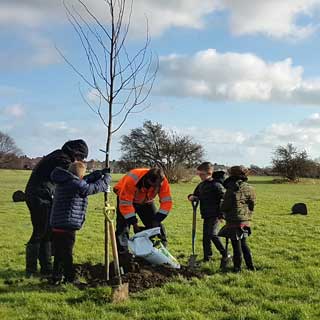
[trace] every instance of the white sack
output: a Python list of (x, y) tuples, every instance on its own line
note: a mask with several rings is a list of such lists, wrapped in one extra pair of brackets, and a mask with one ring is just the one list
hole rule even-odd
[(180, 265), (178, 262), (162, 244), (161, 242), (157, 242), (153, 243), (149, 238), (156, 235), (160, 235), (160, 227), (148, 229), (135, 234), (133, 237), (129, 239), (128, 243), (129, 249), (134, 256), (140, 257), (146, 260), (150, 263), (156, 265), (166, 265), (172, 268), (180, 269)]

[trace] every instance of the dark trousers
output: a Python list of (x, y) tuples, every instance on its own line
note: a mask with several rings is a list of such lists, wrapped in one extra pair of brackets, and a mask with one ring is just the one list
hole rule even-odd
[[(117, 198), (117, 209), (116, 230), (116, 234), (118, 250), (119, 254), (125, 253), (129, 252), (128, 251), (129, 227), (124, 217), (120, 212), (119, 207), (119, 201)], [(154, 218), (157, 212), (157, 210), (154, 203), (148, 203), (146, 204), (134, 204), (135, 211), (141, 220), (146, 229), (150, 229), (154, 227)], [(168, 245), (167, 244), (167, 240), (166, 231), (164, 226), (161, 222), (159, 225), (161, 234), (161, 240), (164, 246)]]
[(26, 269), (27, 273), (35, 273), (37, 269), (37, 260), (39, 259), (40, 264), (41, 268), (41, 272), (44, 274), (50, 273), (52, 268), (51, 263), (51, 230), (49, 226), (50, 213), (51, 209), (51, 201), (43, 201), (39, 198), (27, 196), (26, 203), (30, 212), (33, 231), (31, 236), (27, 244), (26, 253)]
[(225, 249), (219, 237), (218, 238), (219, 226), (219, 220), (215, 217), (210, 217), (208, 218), (204, 218), (203, 221), (203, 237), (202, 241), (203, 245), (203, 250), (204, 258), (207, 259), (212, 256), (212, 252), (211, 241), (213, 242), (216, 248), (220, 253), (223, 257), (227, 254)]
[(254, 271), (254, 267), (251, 252), (246, 240), (246, 237), (244, 237), (240, 240), (231, 240), (233, 249), (233, 259), (234, 267), (235, 271), (239, 271), (241, 268), (242, 259), (242, 255), (243, 255), (247, 268)]
[(62, 279), (62, 274), (64, 277), (66, 282), (70, 282), (74, 281), (75, 277), (75, 273), (73, 265), (73, 249), (75, 242), (75, 231), (67, 231), (63, 232), (53, 232), (53, 242), (55, 249), (54, 257), (53, 274), (53, 279), (58, 281)]
[(27, 243), (34, 243), (49, 242), (51, 239), (51, 234), (49, 226), (50, 213), (51, 209), (51, 202), (43, 202), (39, 199), (31, 197), (26, 199), (26, 203), (30, 212), (32, 225), (33, 227), (33, 231), (30, 239)]

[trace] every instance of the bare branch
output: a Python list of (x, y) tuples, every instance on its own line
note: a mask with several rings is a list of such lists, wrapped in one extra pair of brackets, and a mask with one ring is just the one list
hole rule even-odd
[[(133, 0), (102, 0), (106, 6), (108, 18), (108, 25), (100, 19), (89, 7), (84, 0), (77, 0), (84, 12), (83, 14), (72, 6), (67, 6), (63, 0), (68, 19), (78, 37), (87, 61), (88, 71), (88, 76), (77, 68), (59, 51), (65, 61), (76, 72), (89, 88), (95, 90), (99, 101), (90, 102), (80, 90), (81, 97), (89, 108), (99, 117), (107, 129), (106, 150), (109, 152), (112, 134), (118, 131), (126, 121), (130, 114), (142, 112), (151, 105), (145, 104), (152, 90), (159, 65), (159, 60), (154, 64), (154, 55), (149, 51), (150, 41), (148, 21), (146, 17), (146, 34), (143, 46), (131, 55), (127, 50), (126, 42), (129, 32), (133, 11)], [(117, 126), (112, 123), (117, 116)]]

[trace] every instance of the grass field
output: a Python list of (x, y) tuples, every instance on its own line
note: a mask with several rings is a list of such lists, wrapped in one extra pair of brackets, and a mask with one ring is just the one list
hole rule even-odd
[[(256, 272), (244, 271), (240, 274), (226, 273), (219, 272), (218, 254), (214, 261), (202, 266), (209, 274), (203, 279), (186, 280), (180, 277), (164, 286), (131, 295), (129, 301), (116, 305), (108, 303), (105, 298), (109, 293), (109, 288), (80, 290), (68, 284), (57, 288), (44, 285), (37, 279), (24, 279), (25, 244), (31, 235), (31, 223), (25, 203), (12, 203), (11, 196), (14, 190), (24, 189), (30, 171), (18, 171), (0, 170), (0, 302), (0, 319), (126, 319), (152, 319), (156, 320), (169, 319), (219, 319), (228, 320), (279, 319), (283, 320), (320, 319), (320, 245), (320, 185), (318, 181), (306, 180), (299, 184), (271, 184), (271, 178), (251, 177), (250, 181), (257, 190), (257, 206), (254, 214), (253, 233), (249, 240), (257, 268)], [(192, 192), (197, 181), (193, 183), (172, 185), (174, 208), (165, 222), (168, 231), (169, 249), (174, 255), (185, 256), (179, 261), (185, 264), (191, 252), (191, 226), (192, 212), (190, 204), (186, 199), (186, 195)], [(77, 235), (75, 250), (75, 263), (91, 262), (95, 264), (103, 261), (103, 235), (102, 194), (90, 197), (87, 219), (84, 227)], [(309, 210), (309, 216), (293, 216), (289, 214), (292, 205), (297, 202), (305, 202)], [(197, 250), (201, 257), (201, 222), (200, 217), (198, 223)], [(114, 180), (120, 177), (115, 175)]]

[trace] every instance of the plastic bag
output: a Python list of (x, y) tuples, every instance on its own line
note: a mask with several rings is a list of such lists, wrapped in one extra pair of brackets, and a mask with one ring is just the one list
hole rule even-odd
[(163, 245), (160, 240), (151, 240), (150, 238), (160, 234), (160, 227), (148, 229), (135, 234), (128, 242), (128, 246), (133, 255), (140, 257), (146, 260), (150, 263), (154, 265), (165, 265), (172, 268), (179, 269), (180, 265), (179, 263), (170, 253)]

